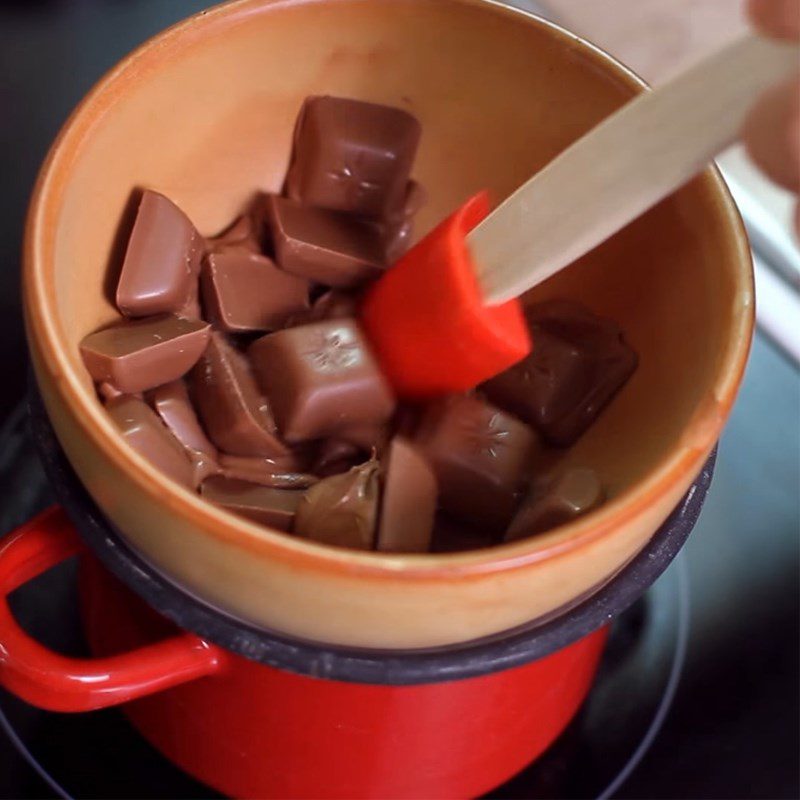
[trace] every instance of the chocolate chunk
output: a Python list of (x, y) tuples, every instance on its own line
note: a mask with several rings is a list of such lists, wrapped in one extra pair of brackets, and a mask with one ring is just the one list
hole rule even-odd
[(322, 477), (326, 477), (346, 472), (365, 460), (363, 448), (353, 443), (337, 437), (329, 437), (322, 442), (312, 468), (313, 473)]
[(237, 455), (276, 457), (285, 456), (288, 450), (276, 434), (275, 424), (266, 400), (258, 389), (246, 359), (226, 341), (223, 334), (214, 331), (208, 346), (191, 374), (192, 397), (209, 437), (218, 448), (226, 453)]
[(223, 454), (219, 458), (221, 471), (225, 477), (242, 480), (276, 488), (291, 489), (305, 489), (318, 481), (317, 476), (299, 471), (303, 463), (302, 459), (298, 458), (293, 454), (277, 458), (270, 458), (250, 456), (238, 456)]
[(378, 462), (373, 460), (354, 468), (346, 473), (326, 478), (307, 490), (297, 509), (294, 531), (297, 535), (336, 546), (371, 550), (374, 541), (379, 493)]
[(297, 507), (303, 496), (302, 492), (264, 486), (224, 477), (213, 477), (206, 480), (201, 487), (201, 494), (205, 499), (234, 513), (270, 527), (285, 531), (291, 530)]
[(120, 311), (128, 316), (138, 317), (166, 313), (178, 313), (186, 306), (197, 278), (203, 253), (203, 241), (188, 217), (164, 195), (148, 190), (143, 193), (128, 245), (117, 289), (116, 302)]
[(212, 253), (221, 253), (230, 250), (244, 250), (257, 254), (261, 253), (259, 230), (252, 213), (248, 212), (236, 219), (224, 232), (213, 238), (207, 240), (206, 249)]
[(201, 274), (201, 286), (206, 312), (219, 328), (232, 333), (272, 330), (282, 325), (289, 316), (308, 307), (309, 284), (307, 280), (282, 271), (268, 258), (242, 249), (231, 249), (218, 253), (213, 253), (206, 257)]
[(431, 467), (415, 445), (402, 437), (395, 437), (388, 448), (383, 481), (383, 492), (376, 544), (378, 550), (390, 552), (425, 552), (429, 550), (437, 502), (437, 482)]
[(414, 437), (416, 442), (430, 462), (438, 480), (440, 505), (447, 511), (476, 525), (487, 526), (492, 532), (502, 530), (509, 522), (521, 488), (528, 477), (537, 447), (536, 433), (523, 423), (474, 396), (467, 395), (453, 397), (433, 405), (427, 410)]
[(405, 200), (399, 212), (387, 219), (383, 226), (384, 244), (387, 264), (392, 264), (403, 255), (410, 245), (413, 229), (413, 217), (424, 204), (427, 198), (425, 190), (418, 182), (411, 180), (407, 186)]
[(593, 470), (585, 468), (572, 468), (553, 478), (535, 481), (528, 495), (523, 502), (505, 534), (504, 541), (512, 541), (544, 532), (575, 519), (600, 505), (604, 499), (604, 490), (597, 475)]
[(566, 301), (552, 301), (534, 306), (527, 312), (534, 343), (533, 352), (522, 361), (482, 386), (483, 390), (494, 403), (536, 426), (547, 441), (560, 446), (570, 445), (589, 427), (608, 403), (634, 372), (638, 361), (636, 354), (623, 340), (621, 330), (612, 322), (596, 316), (578, 304)]
[(385, 264), (385, 249), (380, 230), (374, 225), (336, 212), (302, 206), (290, 200), (273, 196), (266, 202), (277, 263), (288, 272), (330, 286), (341, 288), (355, 287), (382, 274)]
[(311, 307), (296, 314), (291, 315), (285, 322), (284, 327), (295, 327), (321, 321), (348, 318), (353, 319), (357, 317), (358, 307), (358, 297), (354, 293), (337, 290), (328, 290), (313, 301)]
[(254, 371), (261, 387), (268, 397), (280, 431), (287, 441), (294, 442), (334, 435), (355, 426), (374, 426), (387, 422), (394, 409), (394, 399), (387, 383), (374, 360), (356, 323), (349, 320), (334, 320), (284, 330), (264, 336), (249, 347), (249, 354)]
[(401, 206), (420, 137), (421, 127), (417, 119), (407, 112), (396, 108), (356, 100), (330, 97), (310, 97), (305, 100), (296, 124), (293, 151), (286, 183), (287, 195), (309, 205), (353, 213), (369, 217), (382, 217)]
[(182, 380), (177, 380), (159, 387), (151, 392), (149, 399), (155, 411), (172, 434), (183, 447), (194, 468), (195, 485), (199, 486), (206, 478), (219, 472), (218, 455), (216, 448), (208, 439), (200, 425), (186, 387)]
[(194, 488), (194, 470), (182, 447), (164, 426), (150, 407), (141, 399), (129, 396), (124, 396), (106, 403), (106, 409), (111, 419), (129, 445), (168, 477), (185, 486)]
[(106, 400), (112, 400), (124, 396), (122, 392), (115, 388), (112, 384), (104, 382), (97, 385), (97, 391), (101, 399)]
[(146, 319), (117, 323), (85, 337), (80, 346), (81, 355), (89, 373), (96, 382), (109, 385), (124, 394), (134, 394), (180, 378), (195, 364), (209, 341), (209, 325), (199, 320), (189, 320), (171, 315), (162, 315)]

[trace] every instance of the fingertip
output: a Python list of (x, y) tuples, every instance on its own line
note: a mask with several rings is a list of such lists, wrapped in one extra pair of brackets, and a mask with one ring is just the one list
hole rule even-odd
[(800, 81), (794, 78), (766, 91), (749, 113), (742, 128), (742, 140), (751, 159), (772, 180), (785, 188), (795, 191), (800, 190)]
[(796, 40), (800, 39), (800, 0), (747, 0), (746, 7), (747, 15), (754, 27), (764, 34), (772, 38)]

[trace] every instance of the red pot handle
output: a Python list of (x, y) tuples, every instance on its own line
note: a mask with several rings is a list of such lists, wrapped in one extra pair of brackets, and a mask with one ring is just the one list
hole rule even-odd
[(84, 547), (63, 510), (55, 505), (0, 540), (0, 685), (24, 700), (38, 707), (54, 711), (87, 711), (120, 704), (176, 685), (219, 672), (226, 663), (226, 652), (188, 632), (127, 653), (106, 658), (86, 659), (65, 657), (46, 648), (30, 637), (17, 623), (10, 610), (7, 599), (9, 593), (40, 574), (82, 551)]

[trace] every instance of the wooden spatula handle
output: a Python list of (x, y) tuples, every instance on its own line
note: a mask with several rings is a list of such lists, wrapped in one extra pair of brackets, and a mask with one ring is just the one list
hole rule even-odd
[(567, 149), (505, 201), (467, 237), (486, 302), (494, 304), (516, 297), (595, 247), (688, 180), (737, 137), (748, 109), (762, 90), (798, 66), (798, 48), (769, 41), (750, 34), (685, 71), (667, 83), (634, 99)]

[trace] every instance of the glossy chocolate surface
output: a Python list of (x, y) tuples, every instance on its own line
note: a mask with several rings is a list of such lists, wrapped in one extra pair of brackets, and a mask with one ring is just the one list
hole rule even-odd
[(292, 454), (286, 456), (274, 458), (254, 456), (241, 456), (222, 454), (219, 459), (220, 470), (224, 476), (275, 488), (294, 489), (304, 489), (316, 483), (318, 479), (316, 475), (301, 471), (307, 460)]
[(373, 460), (353, 468), (346, 473), (332, 476), (324, 479), (306, 491), (298, 506), (295, 518), (294, 531), (297, 535), (335, 546), (359, 549), (372, 549), (374, 543), (379, 497), (378, 462)]
[(398, 436), (392, 440), (384, 461), (383, 492), (376, 544), (378, 550), (389, 552), (429, 552), (437, 504), (437, 480), (431, 467), (417, 446), (403, 437)]
[(280, 269), (268, 258), (241, 247), (228, 247), (221, 252), (209, 254), (204, 261), (201, 273), (201, 290), (206, 313), (218, 328), (230, 333), (263, 332), (281, 327), (287, 319), (308, 307), (309, 282)]
[(285, 455), (289, 452), (278, 436), (268, 403), (257, 387), (246, 358), (231, 345), (220, 332), (214, 332), (208, 346), (191, 374), (191, 395), (210, 439), (223, 452), (234, 455), (276, 457)]
[(224, 477), (211, 477), (201, 485), (201, 495), (206, 499), (234, 513), (269, 527), (284, 531), (291, 531), (297, 507), (304, 495), (301, 491), (269, 487)]
[(569, 446), (589, 427), (608, 403), (635, 371), (638, 361), (636, 354), (624, 340), (620, 329), (615, 323), (594, 315), (579, 304), (567, 301), (552, 301), (531, 307), (527, 314), (534, 341), (533, 351), (526, 359), (483, 385), (482, 389), (493, 402), (537, 427), (544, 438), (550, 443), (561, 446)]
[(150, 389), (180, 378), (195, 364), (209, 341), (210, 325), (198, 320), (189, 320), (172, 315), (160, 316), (117, 323), (89, 335), (82, 340), (80, 348), (83, 360), (94, 381), (108, 385), (123, 394), (132, 394)]
[(522, 489), (531, 474), (538, 447), (538, 437), (530, 427), (474, 395), (453, 396), (430, 406), (423, 418), (414, 440), (433, 467), (439, 486), (439, 503), (444, 510), (477, 526), (484, 526), (490, 534), (504, 529), (510, 520)]
[(410, 244), (414, 218), (427, 193), (410, 175), (420, 124), (405, 111), (354, 100), (316, 96), (306, 102), (296, 128), (285, 197), (256, 191), (240, 216), (218, 235), (203, 241), (187, 216), (162, 194), (144, 192), (116, 293), (122, 314), (144, 318), (124, 321), (87, 336), (80, 346), (84, 361), (117, 426), (134, 447), (172, 476), (207, 499), (251, 520), (326, 544), (399, 553), (446, 552), (476, 548), (534, 535), (578, 516), (603, 501), (601, 478), (581, 468), (548, 475), (538, 437), (561, 446), (577, 439), (636, 368), (636, 358), (616, 325), (567, 300), (542, 303), (527, 311), (536, 349), (527, 359), (483, 386), (480, 392), (399, 406), (358, 324), (359, 308), (364, 292)]
[(218, 455), (217, 450), (205, 434), (199, 422), (185, 384), (183, 380), (177, 380), (159, 387), (151, 392), (148, 399), (153, 408), (172, 434), (183, 447), (194, 468), (194, 482), (197, 487), (208, 477), (219, 472)]
[(553, 477), (537, 479), (521, 505), (504, 536), (504, 541), (512, 541), (541, 533), (577, 518), (603, 503), (605, 493), (599, 478), (595, 471), (587, 468), (571, 468)]
[(357, 218), (337, 212), (305, 206), (285, 198), (271, 196), (266, 202), (276, 259), (280, 267), (287, 272), (328, 286), (340, 288), (354, 288), (380, 276), (386, 265), (385, 245), (379, 228)]
[(128, 244), (116, 294), (116, 303), (122, 313), (132, 317), (140, 317), (163, 313), (177, 313), (185, 309), (194, 291), (203, 252), (203, 241), (188, 217), (165, 196), (147, 189), (142, 196)]
[(402, 205), (420, 137), (422, 127), (414, 116), (400, 109), (351, 99), (324, 96), (306, 98), (295, 128), (293, 154), (286, 182), (287, 195), (306, 204), (371, 217), (383, 217)]
[(151, 408), (141, 399), (128, 396), (124, 396), (107, 402), (106, 408), (111, 419), (127, 443), (135, 450), (170, 478), (187, 487), (194, 488), (195, 484), (194, 468), (183, 448), (163, 424)]
[(248, 352), (256, 377), (269, 402), (282, 435), (290, 443), (323, 437), (357, 426), (381, 424), (389, 419), (394, 410), (395, 400), (356, 323), (349, 320), (333, 320), (284, 330), (264, 336), (251, 345)]

